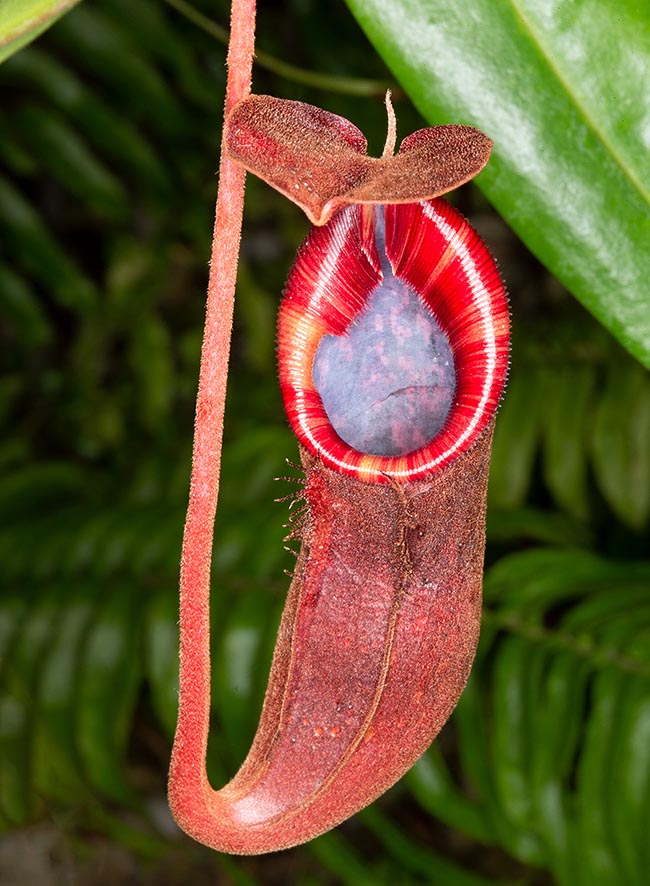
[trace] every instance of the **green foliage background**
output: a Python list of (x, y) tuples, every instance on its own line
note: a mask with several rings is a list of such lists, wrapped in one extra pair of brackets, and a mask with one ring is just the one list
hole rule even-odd
[[(650, 563), (647, 558), (650, 505), (650, 378), (522, 244), (474, 186), (453, 197), (488, 241), (509, 283), (515, 334), (511, 378), (498, 421), (490, 484), (484, 630), (473, 676), (452, 720), (431, 750), (392, 792), (331, 835), (269, 859), (230, 859), (195, 846), (176, 832), (165, 812), (165, 775), (176, 710), (178, 558), (185, 505), (224, 86), (224, 47), (169, 2), (98, 0), (82, 5), (0, 67), (0, 745), (0, 879), (23, 871), (18, 845), (35, 847), (44, 827), (66, 851), (56, 864), (87, 872), (101, 846), (122, 860), (109, 881), (141, 883), (454, 884), (643, 884), (650, 862)], [(283, 281), (308, 224), (263, 183), (249, 179), (213, 578), (214, 718), (209, 767), (215, 784), (226, 780), (242, 759), (255, 726), (291, 562), (282, 545), (286, 484), (273, 482), (297, 451), (282, 412), (274, 369), (274, 316)], [(338, 78), (321, 91), (298, 74), (255, 69), (255, 90), (312, 101), (355, 120), (377, 154), (383, 143), (382, 88), (393, 81), (341, 3), (287, 0), (261, 4), (258, 45), (263, 55)], [(384, 17), (368, 29), (410, 91), (417, 93), (385, 40)], [(397, 93), (401, 136), (424, 124), (408, 100)], [(227, 2), (196, 4), (222, 25), (228, 21)], [(641, 357), (649, 343), (636, 331), (622, 340)], [(362, 21), (374, 5), (352, 5)]]

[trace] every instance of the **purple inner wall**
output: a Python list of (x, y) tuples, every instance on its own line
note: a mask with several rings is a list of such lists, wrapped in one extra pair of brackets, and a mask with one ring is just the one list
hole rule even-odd
[(407, 454), (429, 443), (443, 427), (451, 407), (455, 389), (455, 372), (452, 352), (448, 339), (430, 312), (411, 287), (394, 276), (383, 247), (383, 227), (380, 216), (377, 226), (377, 245), (382, 261), (383, 281), (369, 296), (366, 307), (353, 321), (343, 336), (325, 335), (320, 342), (315, 355), (312, 372), (314, 383), (333, 428), (346, 443), (361, 452), (381, 456), (393, 456)]

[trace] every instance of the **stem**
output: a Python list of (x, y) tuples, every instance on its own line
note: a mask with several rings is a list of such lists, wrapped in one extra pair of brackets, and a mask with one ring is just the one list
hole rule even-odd
[(384, 159), (394, 156), (396, 141), (396, 118), (391, 99), (391, 91), (387, 89), (385, 97), (385, 104), (387, 115), (387, 132), (385, 144), (382, 155)]
[[(243, 211), (245, 170), (225, 157), (222, 143), (219, 179), (196, 410), (194, 444), (189, 499), (181, 556), (179, 713), (170, 769), (169, 788), (170, 805), (180, 825), (191, 834), (209, 817), (210, 787), (205, 769), (210, 709), (210, 653), (209, 620), (210, 579), (214, 524), (218, 495), (223, 424), (236, 277)], [(224, 114), (250, 93), (255, 17), (255, 0), (233, 0), (228, 58), (228, 75)]]
[[(328, 75), (319, 72), (307, 70), (285, 62), (268, 53), (257, 51), (254, 62), (260, 67), (291, 82), (334, 93), (360, 97), (379, 97), (387, 91), (388, 84), (379, 80)], [(185, 0), (165, 0), (165, 2), (194, 24), (223, 44), (227, 44), (229, 37), (228, 30), (215, 22)], [(391, 87), (396, 100), (404, 96), (402, 90)]]

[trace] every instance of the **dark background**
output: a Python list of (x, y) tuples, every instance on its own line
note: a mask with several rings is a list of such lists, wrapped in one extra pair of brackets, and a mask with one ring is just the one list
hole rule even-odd
[[(306, 847), (258, 859), (231, 859), (198, 846), (178, 832), (166, 809), (165, 780), (176, 710), (178, 559), (189, 477), (191, 441), (225, 83), (225, 46), (170, 4), (148, 0), (94, 0), (75, 9), (41, 39), (0, 66), (0, 826), (0, 882), (8, 884), (340, 884), (641, 884), (648, 869), (650, 802), (650, 564), (647, 560), (650, 499), (650, 384), (647, 375), (528, 252), (471, 184), (450, 197), (490, 244), (511, 294), (514, 333), (511, 380), (498, 422), (490, 484), (485, 624), (477, 665), (457, 712), (421, 764), (371, 809)], [(223, 783), (242, 761), (254, 730), (292, 560), (283, 547), (287, 484), (275, 482), (298, 452), (283, 415), (275, 374), (274, 318), (284, 279), (308, 224), (295, 207), (249, 176), (229, 387), (213, 581), (214, 720), (209, 763), (213, 784)], [(313, 102), (352, 119), (367, 134), (371, 153), (380, 154), (385, 133), (384, 87), (395, 85), (342, 2), (289, 1), (260, 3), (258, 49), (284, 62), (344, 80), (321, 89), (304, 85), (300, 76), (255, 67), (254, 90)], [(395, 93), (400, 138), (424, 124), (399, 90)], [(225, 26), (229, 4), (204, 1), (195, 5)]]

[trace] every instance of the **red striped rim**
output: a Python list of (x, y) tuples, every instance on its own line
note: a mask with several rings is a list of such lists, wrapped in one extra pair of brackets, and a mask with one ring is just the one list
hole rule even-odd
[(410, 285), (435, 317), (450, 341), (455, 363), (457, 389), (445, 426), (426, 446), (401, 456), (379, 456), (359, 452), (343, 441), (333, 429), (311, 376), (315, 353), (323, 334), (343, 335), (382, 278), (381, 266), (374, 242), (363, 225), (365, 212), (358, 204), (339, 211), (325, 227), (314, 228), (299, 251), (288, 280), (279, 314), (278, 349), (280, 384), (289, 421), (299, 440), (329, 467), (369, 482), (425, 479), (474, 445), (494, 414), (506, 380), (509, 349), (509, 326), (507, 297), (497, 267), (483, 242), (465, 219), (442, 198), (422, 203), (385, 206), (386, 252), (396, 277)]

